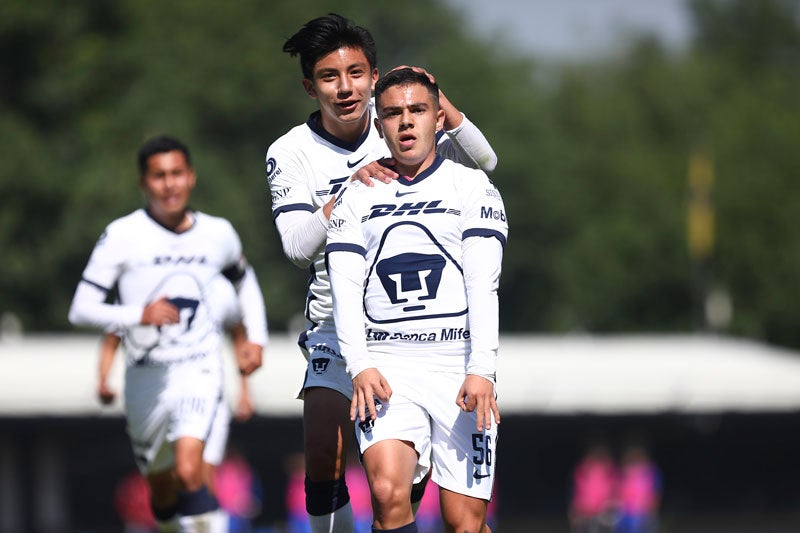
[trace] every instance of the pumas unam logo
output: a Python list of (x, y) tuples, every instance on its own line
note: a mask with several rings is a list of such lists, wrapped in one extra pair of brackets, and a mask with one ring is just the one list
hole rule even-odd
[(315, 374), (320, 375), (326, 372), (330, 363), (330, 358), (313, 358), (311, 361), (312, 370), (313, 370)]
[(376, 271), (382, 285), (392, 304), (410, 303), (410, 305), (402, 307), (404, 312), (425, 310), (426, 306), (422, 301), (435, 299), (438, 291), (446, 261), (442, 256), (436, 255), (413, 253), (405, 253), (380, 261), (377, 265)]
[[(365, 406), (366, 412), (366, 418), (364, 422), (359, 422), (358, 426), (363, 433), (367, 434), (371, 433), (374, 426), (374, 420), (371, 419), (369, 410)], [(382, 403), (378, 397), (374, 397), (375, 408), (376, 412), (376, 416), (382, 411), (383, 407)]]

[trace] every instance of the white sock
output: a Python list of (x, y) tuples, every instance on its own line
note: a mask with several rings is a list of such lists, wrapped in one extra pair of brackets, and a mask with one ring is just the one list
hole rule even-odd
[(211, 524), (210, 533), (229, 533), (229, 517), (227, 512), (222, 509), (219, 509), (210, 514), (214, 515), (211, 520)]
[(179, 521), (181, 533), (228, 533), (228, 516), (220, 509), (197, 515), (192, 515), (180, 516)]
[(320, 516), (308, 515), (312, 533), (352, 533), (354, 529), (354, 522), (353, 511), (350, 502), (337, 510), (333, 513)]
[(179, 533), (179, 519), (177, 515), (172, 518), (166, 521), (156, 520), (157, 529), (161, 533)]

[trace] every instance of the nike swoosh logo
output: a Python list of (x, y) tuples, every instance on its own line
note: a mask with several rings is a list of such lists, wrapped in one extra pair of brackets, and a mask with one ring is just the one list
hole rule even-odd
[(397, 191), (395, 194), (396, 197), (399, 197), (407, 195), (416, 193), (418, 191), (413, 191), (403, 192)]
[(349, 161), (347, 161), (347, 167), (349, 168), (353, 168), (366, 158), (366, 154), (356, 161), (352, 163)]
[(489, 477), (492, 474), (481, 474), (476, 470), (475, 472), (474, 470), (473, 477), (476, 479), (481, 479)]

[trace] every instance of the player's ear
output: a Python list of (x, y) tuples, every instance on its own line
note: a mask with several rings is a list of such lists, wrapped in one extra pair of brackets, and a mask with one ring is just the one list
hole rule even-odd
[(372, 70), (372, 77), (371, 90), (373, 90), (374, 92), (375, 85), (377, 81), (379, 78), (379, 71), (377, 67)]
[(436, 131), (440, 131), (443, 128), (445, 119), (445, 111), (440, 108), (437, 112), (437, 118)]
[(374, 120), (374, 124), (377, 131), (379, 135), (382, 139), (384, 138), (382, 128), (379, 119), (376, 117)]
[(312, 81), (304, 78), (302, 81), (302, 85), (305, 91), (309, 97), (316, 100), (318, 96)]

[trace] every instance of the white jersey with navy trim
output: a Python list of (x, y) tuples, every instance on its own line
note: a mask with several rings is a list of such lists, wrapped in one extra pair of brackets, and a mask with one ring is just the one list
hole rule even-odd
[[(222, 272), (237, 281), (245, 272), (240, 239), (228, 220), (193, 211), (194, 222), (191, 228), (180, 233), (169, 230), (150, 217), (143, 208), (128, 215), (112, 222), (98, 241), (80, 281), (109, 292), (116, 286), (118, 293), (118, 303), (101, 307), (99, 303), (82, 301), (80, 285), (72, 308), (84, 306), (100, 326), (122, 330), (129, 364), (149, 365), (201, 359), (209, 355), (218, 358), (222, 338), (221, 315), (211, 309), (209, 287), (215, 287)], [(180, 323), (158, 327), (138, 324), (144, 306), (164, 296), (180, 310)], [(112, 311), (119, 311), (115, 317)]]
[[(467, 273), (464, 269), (465, 244), (472, 237), (492, 237), (499, 244), (491, 249), (494, 256), (483, 257), (485, 263), (495, 265), (497, 279), (508, 228), (502, 197), (485, 173), (438, 157), (430, 167), (411, 181), (401, 178), (389, 184), (376, 183), (373, 188), (354, 182), (338, 199), (330, 219), (326, 252), (333, 278), (334, 314), (341, 351), (353, 376), (364, 368), (363, 358), (402, 353), (402, 358), (393, 357), (393, 363), (464, 372), (471, 348), (471, 325), (484, 319), (496, 325), (496, 317), (482, 315), (497, 310), (469, 306)], [(353, 310), (362, 308), (360, 297), (363, 301), (363, 317), (353, 317)]]
[[(318, 112), (311, 115), (306, 123), (295, 127), (272, 144), (267, 153), (266, 171), (271, 193), (273, 220), (283, 213), (299, 210), (314, 212), (320, 208), (342, 189), (356, 170), (367, 163), (389, 156), (388, 149), (370, 120), (369, 128), (360, 139), (353, 143), (345, 143), (327, 133), (320, 125)], [(320, 248), (311, 260), (309, 290), (306, 303), (306, 318), (315, 323), (331, 318), (332, 308), (328, 276), (324, 266), (324, 246)]]
[[(347, 185), (350, 177), (359, 168), (373, 161), (390, 156), (387, 146), (375, 128), (373, 122), (375, 115), (373, 99), (369, 108), (370, 117), (367, 131), (355, 143), (346, 143), (334, 137), (323, 129), (319, 120), (319, 112), (312, 113), (306, 123), (296, 126), (273, 143), (268, 149), (266, 159), (266, 172), (271, 194), (272, 216), (275, 221), (281, 214), (297, 211), (316, 212)], [(486, 163), (485, 153), (493, 154), (490, 146), (478, 129), (465, 116), (462, 125), (451, 132), (438, 131), (437, 153), (444, 157), (470, 165)], [(324, 237), (325, 229), (323, 225), (319, 247), (310, 258), (310, 278), (305, 311), (306, 318), (315, 324), (332, 318), (332, 304), (329, 279), (324, 264)], [(473, 147), (476, 153), (474, 157), (465, 152), (464, 145)]]

